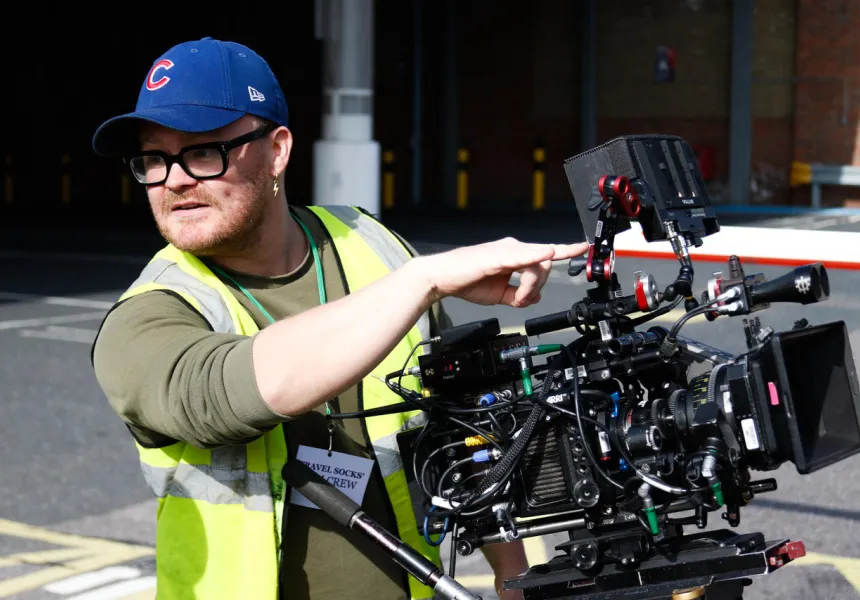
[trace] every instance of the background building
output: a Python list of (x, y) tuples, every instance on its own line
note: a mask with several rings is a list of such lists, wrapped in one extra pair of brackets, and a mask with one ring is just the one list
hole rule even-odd
[[(430, 1), (376, 2), (374, 18), (374, 137), (384, 151), (393, 151), (395, 209), (456, 210), (458, 150), (468, 149), (468, 209), (531, 211), (535, 147), (545, 149), (546, 209), (573, 202), (562, 168), (562, 160), (620, 134), (652, 132), (682, 135), (697, 149), (715, 204), (810, 205), (809, 186), (789, 187), (792, 161), (860, 166), (858, 123), (860, 104), (860, 2), (847, 0), (534, 0), (530, 2), (463, 0)], [(295, 144), (286, 182), (290, 202), (307, 205), (313, 198), (313, 143), (321, 137), (323, 67), (323, 42), (315, 36), (315, 3), (308, 1), (277, 4), (249, 18), (221, 14), (209, 19), (175, 19), (180, 25), (146, 23), (147, 14), (117, 25), (85, 23), (48, 26), (22, 44), (15, 36), (4, 37), (3, 134), (0, 138), (4, 184), (0, 190), (0, 221), (26, 227), (80, 225), (112, 227), (151, 226), (143, 190), (131, 182), (122, 164), (96, 157), (89, 146), (94, 129), (107, 117), (133, 108), (143, 76), (160, 53), (180, 41), (208, 36), (247, 43), (267, 59), (281, 82), (289, 105)], [(823, 206), (839, 206), (860, 195), (856, 188), (838, 187), (824, 190)]]

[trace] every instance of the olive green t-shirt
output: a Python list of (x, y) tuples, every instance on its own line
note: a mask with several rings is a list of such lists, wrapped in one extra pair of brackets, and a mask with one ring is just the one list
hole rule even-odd
[[(262, 399), (253, 374), (251, 345), (253, 337), (213, 332), (203, 317), (176, 295), (155, 290), (132, 297), (116, 306), (106, 317), (93, 348), (94, 373), (110, 404), (141, 443), (166, 443), (178, 439), (203, 448), (252, 440), (283, 421), (289, 455), (294, 456), (300, 444), (327, 449), (328, 439), (324, 405), (304, 415), (286, 420), (274, 413)], [(289, 504), (282, 556), (282, 598), (289, 600), (355, 598), (357, 590), (371, 590), (376, 600), (401, 599), (408, 595), (407, 575), (366, 538), (342, 527), (319, 510)], [(276, 277), (263, 277), (225, 271), (241, 284), (276, 321), (320, 305), (314, 257), (310, 253), (295, 272)], [(328, 302), (344, 297), (345, 289), (327, 234), (308, 210), (292, 209), (308, 227), (319, 249)], [(374, 467), (361, 507), (389, 531), (396, 533), (396, 524), (378, 467)], [(359, 419), (336, 420), (333, 450), (370, 458), (369, 445)], [(229, 278), (222, 278), (239, 302), (248, 310), (261, 330), (271, 322)], [(353, 388), (332, 401), (333, 411), (352, 412), (359, 410), (357, 389)], [(432, 335), (451, 324), (440, 303), (432, 307)], [(324, 365), (327, 359), (323, 354), (317, 358)]]

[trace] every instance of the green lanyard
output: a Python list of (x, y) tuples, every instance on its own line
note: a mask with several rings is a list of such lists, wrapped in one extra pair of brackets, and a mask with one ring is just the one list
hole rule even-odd
[[(313, 256), (316, 271), (320, 304), (326, 304), (326, 296), (322, 266), (317, 246), (306, 225), (294, 216), (296, 222), (300, 225), (307, 237)], [(216, 265), (211, 267), (219, 273), (233, 282), (239, 289), (262, 313), (273, 325), (276, 321), (269, 313), (252, 295), (248, 290)]]
[[(320, 304), (326, 304), (326, 296), (322, 266), (318, 248), (313, 237), (307, 227), (297, 216), (293, 214), (294, 219), (300, 225), (306, 236), (312, 252), (316, 271)], [(247, 289), (216, 265), (212, 265), (212, 269), (232, 281), (238, 288), (261, 312), (273, 325), (276, 321), (260, 303), (259, 303)], [(330, 436), (329, 443), (329, 453), (331, 453), (332, 437), (334, 426), (330, 418), (328, 427)], [(325, 404), (327, 417), (330, 417), (332, 411), (328, 400)]]

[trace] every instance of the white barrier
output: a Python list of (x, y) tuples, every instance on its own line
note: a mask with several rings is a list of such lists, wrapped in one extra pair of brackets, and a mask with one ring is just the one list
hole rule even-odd
[[(860, 270), (860, 233), (831, 231), (722, 226), (720, 231), (704, 238), (702, 247), (689, 246), (688, 251), (693, 261), (705, 261), (726, 262), (731, 255), (737, 255), (743, 262), (793, 267), (814, 262), (821, 262), (827, 269), (845, 269)], [(639, 222), (631, 222), (631, 229), (616, 235), (614, 245), (617, 257), (663, 258), (677, 260), (668, 241), (648, 243), (643, 236)]]

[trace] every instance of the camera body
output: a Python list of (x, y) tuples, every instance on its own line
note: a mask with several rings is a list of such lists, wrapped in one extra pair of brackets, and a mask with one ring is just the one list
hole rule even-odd
[[(791, 461), (803, 475), (860, 452), (860, 387), (844, 321), (812, 326), (799, 321), (792, 330), (776, 332), (762, 327), (758, 317), (743, 320), (748, 350), (738, 356), (679, 335), (690, 317), (746, 316), (780, 302), (808, 304), (826, 300), (830, 292), (827, 270), (819, 263), (799, 267), (769, 282), (761, 274), (747, 275), (737, 256), (729, 258), (728, 277), (711, 279), (698, 300), (693, 291), (694, 268), (687, 247), (720, 230), (689, 144), (675, 136), (625, 136), (565, 161), (565, 169), (590, 246), (586, 258), (571, 260), (570, 275), (583, 273), (595, 286), (569, 310), (525, 321), (525, 334), (503, 334), (494, 318), (445, 330), (433, 352), (419, 356), (420, 394), (393, 387), (389, 375), (389, 386), (424, 408), (427, 421), (396, 436), (420, 532), (433, 544), (432, 535), (452, 535), (455, 551), (466, 556), (481, 546), (566, 531), (570, 539), (556, 547), (560, 555), (505, 584), (531, 598), (607, 598), (634, 587), (636, 598), (670, 597), (679, 585), (739, 586), (750, 574), (765, 574), (803, 554), (802, 543), (783, 540), (768, 542), (761, 533), (684, 534), (684, 526), (707, 527), (709, 513), (719, 511), (732, 528), (740, 524), (740, 510), (758, 494), (777, 489), (776, 480), (752, 478)], [(614, 236), (637, 218), (648, 241), (670, 240), (680, 265), (677, 278), (661, 291), (652, 276), (637, 271), (631, 294), (625, 295), (614, 271)], [(528, 336), (575, 328), (580, 336), (563, 344), (532, 344)], [(683, 303), (684, 313), (671, 328), (643, 324)]]

